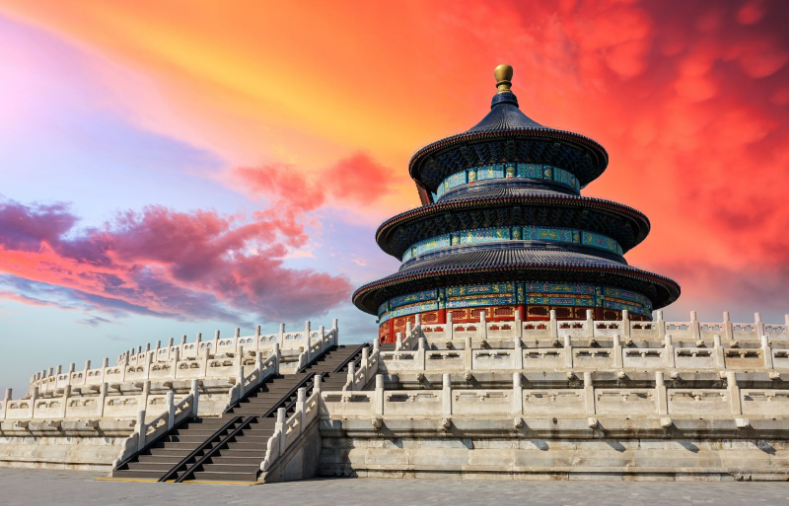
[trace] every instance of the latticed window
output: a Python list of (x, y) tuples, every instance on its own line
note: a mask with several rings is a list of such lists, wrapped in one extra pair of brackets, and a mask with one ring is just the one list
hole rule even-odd
[(513, 316), (514, 314), (514, 308), (510, 307), (496, 307), (494, 310), (494, 316), (497, 317), (504, 317)]
[(556, 318), (559, 319), (568, 319), (572, 317), (573, 315), (571, 309), (571, 308), (562, 307), (555, 309), (556, 313)]
[(451, 312), (453, 320), (457, 320), (466, 319), (466, 310), (455, 310)]
[(428, 324), (434, 323), (438, 321), (438, 315), (435, 311), (431, 313), (427, 313), (423, 315), (422, 320), (423, 323)]
[(485, 313), (487, 317), (487, 310), (488, 309), (484, 308), (482, 309), (473, 309), (471, 312), (471, 318), (476, 319), (480, 318), (481, 313)]
[(528, 307), (528, 314), (534, 316), (549, 316), (549, 311), (547, 307), (541, 306), (532, 306)]

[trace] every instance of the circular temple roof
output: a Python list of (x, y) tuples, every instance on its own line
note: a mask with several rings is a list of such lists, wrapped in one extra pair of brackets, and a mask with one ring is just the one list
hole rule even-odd
[(376, 231), (376, 240), (383, 251), (398, 258), (402, 256), (406, 248), (418, 241), (436, 235), (468, 229), (496, 226), (511, 226), (528, 224), (559, 227), (571, 227), (606, 234), (619, 242), (625, 252), (637, 245), (649, 234), (650, 222), (644, 214), (630, 207), (612, 201), (556, 192), (527, 190), (523, 188), (506, 186), (502, 187), (492, 187), (488, 190), (454, 198), (446, 197), (439, 202), (407, 211), (385, 221)]
[(433, 192), (441, 180), (455, 172), (476, 165), (510, 162), (547, 163), (573, 172), (583, 187), (604, 172), (608, 162), (608, 155), (604, 148), (591, 138), (572, 132), (546, 127), (536, 122), (520, 111), (517, 98), (509, 89), (512, 70), (508, 65), (509, 73), (499, 65), (496, 71), (498, 92), (492, 99), (491, 110), (479, 123), (467, 131), (429, 144), (416, 152), (409, 163), (409, 172), (412, 177)]
[(396, 273), (361, 287), (354, 292), (352, 300), (359, 309), (375, 315), (380, 304), (394, 296), (435, 287), (498, 281), (551, 281), (586, 282), (607, 285), (636, 291), (649, 297), (656, 309), (672, 303), (679, 297), (680, 287), (671, 279), (633, 267), (597, 256), (559, 249), (543, 249), (520, 248), (512, 249), (472, 251), (438, 256), (406, 266)]

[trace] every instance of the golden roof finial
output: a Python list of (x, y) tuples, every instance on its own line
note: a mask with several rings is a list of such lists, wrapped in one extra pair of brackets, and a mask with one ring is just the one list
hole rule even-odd
[(513, 67), (507, 64), (499, 64), (494, 70), (494, 76), (497, 81), (496, 85), (499, 93), (511, 93), (510, 87), (512, 86), (511, 80), (513, 76)]

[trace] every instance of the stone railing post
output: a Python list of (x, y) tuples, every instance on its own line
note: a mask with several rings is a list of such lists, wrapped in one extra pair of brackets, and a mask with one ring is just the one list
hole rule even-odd
[(757, 336), (763, 336), (765, 332), (764, 331), (764, 324), (762, 320), (761, 315), (758, 311), (754, 315), (755, 326), (756, 328)]
[(306, 354), (306, 362), (307, 364), (311, 363), (312, 357), (310, 348), (311, 344), (311, 323), (308, 319), (305, 323), (303, 340), (304, 346), (304, 350)]
[(522, 377), (520, 372), (515, 372), (512, 377), (513, 379), (513, 387), (512, 410), (512, 416), (521, 416), (523, 413), (523, 398)]
[(369, 356), (370, 354), (369, 347), (364, 347), (362, 350), (361, 368), (364, 372), (363, 373), (363, 378), (364, 380), (362, 385), (359, 385), (361, 389), (367, 381), (370, 368), (370, 360)]
[(245, 375), (244, 370), (243, 359), (240, 354), (244, 351), (240, 346), (238, 356), (239, 356), (238, 365), (238, 375), (239, 395), (239, 399), (243, 398), (245, 394)]
[(304, 427), (306, 423), (306, 412), (305, 408), (306, 400), (306, 387), (302, 387), (298, 389), (297, 394), (296, 412), (301, 413), (300, 428), (300, 432), (303, 431)]
[(191, 383), (190, 393), (192, 397), (192, 417), (198, 417), (199, 395), (199, 380), (195, 378)]
[(147, 380), (143, 382), (143, 386), (142, 391), (140, 398), (140, 405), (144, 408), (142, 409), (147, 409), (149, 395), (150, 395), (151, 382)]
[(664, 380), (664, 373), (659, 371), (655, 373), (655, 384), (658, 412), (659, 416), (664, 417), (668, 415), (668, 404), (667, 389)]
[(274, 357), (274, 361), (275, 367), (274, 374), (279, 374), (280, 368), (280, 346), (278, 343), (274, 343), (274, 345), (272, 351), (272, 356)]
[(381, 374), (377, 374), (376, 377), (375, 393), (374, 404), (374, 414), (378, 417), (382, 417), (384, 414), (384, 376)]
[(733, 418), (739, 418), (742, 414), (742, 407), (740, 393), (740, 389), (737, 383), (736, 374), (735, 372), (730, 371), (726, 373), (727, 381), (727, 388), (731, 401), (731, 407)]
[(338, 319), (333, 319), (332, 328), (334, 335), (333, 340), (334, 338), (334, 345), (339, 345), (339, 336)]
[(145, 424), (146, 412), (147, 410), (143, 409), (138, 412), (135, 428), (135, 431), (138, 436), (137, 446), (137, 450), (140, 451), (144, 449), (146, 441), (146, 432), (147, 432)]
[(82, 385), (87, 384), (88, 375), (88, 371), (89, 371), (91, 366), (91, 362), (90, 360), (86, 360), (83, 372), (83, 378)]
[(280, 348), (284, 349), (285, 331), (285, 325), (284, 323), (280, 323), (277, 338), (277, 342)]
[(105, 382), (101, 384), (99, 397), (97, 409), (97, 416), (99, 419), (103, 418), (104, 414), (106, 400), (108, 392), (108, 383)]
[(570, 335), (566, 335), (564, 338), (564, 347), (563, 345), (564, 354), (565, 368), (572, 369), (573, 365), (573, 349)]
[(257, 351), (255, 355), (255, 370), (257, 373), (257, 378), (259, 382), (262, 376), (262, 372), (263, 366), (262, 368), (263, 360), (263, 355), (262, 351)]
[(180, 348), (176, 347), (172, 350), (171, 361), (171, 368), (170, 366), (171, 376), (173, 379), (177, 377), (178, 369), (178, 363), (180, 359)]
[(422, 337), (418, 338), (417, 357), (418, 369), (424, 371), (426, 367), (426, 338)]
[[(623, 348), (621, 342), (621, 338), (619, 334), (615, 334), (613, 337), (613, 356), (614, 362), (613, 367), (618, 369), (623, 368)], [(623, 326), (625, 322), (623, 319)]]
[(722, 370), (725, 369), (725, 359), (721, 336), (717, 334), (713, 336), (713, 349), (715, 356), (716, 367)]
[(586, 310), (585, 331), (585, 337), (591, 340), (594, 336), (594, 310)]
[[(220, 339), (220, 331), (216, 330), (214, 334), (214, 336), (213, 340), (211, 344), (213, 351), (214, 354), (216, 355), (218, 352), (219, 343)], [(208, 351), (210, 350), (206, 349), (206, 355), (209, 355)]]
[(628, 310), (622, 310), (622, 323), (621, 335), (626, 341), (630, 340), (631, 336), (631, 324), (629, 312)]
[(71, 394), (71, 385), (65, 385), (63, 395), (61, 401), (60, 418), (66, 418), (68, 405)]
[(765, 335), (761, 335), (761, 348), (763, 353), (764, 367), (768, 369), (773, 369), (774, 367), (773, 362), (772, 349), (767, 336)]
[(255, 329), (254, 341), (255, 343), (255, 348), (254, 348), (256, 351), (260, 349), (261, 325), (257, 325)]
[(447, 309), (446, 318), (447, 334), (446, 334), (449, 338), (450, 339), (454, 339), (454, 334), (453, 313)]
[(664, 340), (666, 333), (666, 328), (665, 321), (663, 317), (663, 310), (659, 310), (655, 311), (656, 315), (656, 319), (655, 323), (658, 331), (658, 336), (659, 340)]
[(514, 322), (515, 328), (514, 337), (519, 340), (523, 337), (523, 324), (520, 311), (516, 309), (514, 316)]
[(733, 325), (731, 321), (729, 312), (724, 312), (723, 315), (724, 336), (725, 336), (727, 344), (731, 342), (734, 338), (733, 329)]
[(145, 370), (144, 379), (149, 380), (152, 367), (153, 359), (153, 355), (149, 353), (145, 355), (145, 362), (144, 366)]
[(9, 388), (5, 390), (5, 395), (2, 408), (0, 412), (0, 420), (5, 419), (8, 408), (8, 404), (12, 399), (12, 390), (13, 389)]
[(277, 416), (275, 424), (275, 432), (280, 432), (280, 456), (284, 453), (287, 447), (286, 444), (286, 428), (285, 424), (286, 420), (286, 408), (282, 407), (277, 410)]
[(515, 335), (513, 339), (513, 368), (517, 370), (522, 370), (524, 366), (523, 363), (524, 361), (523, 344), (519, 335)]
[(556, 317), (556, 310), (550, 310), (549, 330), (551, 339), (554, 340), (558, 339), (558, 323)]
[(36, 403), (39, 396), (39, 389), (38, 387), (34, 387), (31, 394), (30, 405), (30, 419), (33, 419), (35, 416)]
[(355, 365), (353, 361), (348, 364), (348, 371), (347, 376), (346, 385), (349, 385), (348, 388), (349, 391), (353, 391), (354, 389)]
[(320, 340), (320, 346), (318, 351), (321, 352), (329, 347), (330, 347), (331, 343), (325, 343), (326, 335), (325, 328), (322, 324), (319, 328)]
[(664, 347), (666, 355), (665, 361), (666, 367), (672, 369), (676, 367), (676, 362), (672, 336), (669, 334), (664, 337), (664, 341), (665, 345)]
[(591, 372), (585, 372), (583, 375), (585, 404), (587, 417), (592, 418), (596, 417), (596, 405), (594, 387)]
[(407, 350), (412, 350), (414, 347), (413, 325), (408, 319), (406, 322), (406, 329), (403, 341), (404, 347), (406, 342), (408, 343), (406, 347)]
[(448, 373), (443, 373), (443, 399), (442, 397), (443, 404), (443, 414), (446, 416), (452, 416), (452, 396), (451, 375)]
[(169, 390), (166, 395), (166, 399), (168, 412), (168, 420), (167, 425), (169, 431), (174, 427), (175, 423), (175, 411), (174, 392), (173, 390)]
[(403, 337), (402, 332), (397, 332), (396, 335), (395, 351), (400, 351), (402, 350), (403, 342)]
[(243, 346), (238, 346), (235, 350), (236, 357), (235, 358), (235, 365), (238, 367), (242, 367), (243, 369), (243, 356), (244, 350)]
[(690, 322), (693, 338), (695, 340), (699, 340), (701, 337), (701, 333), (700, 324), (697, 318), (697, 311), (691, 311), (690, 314), (691, 321)]
[(473, 342), (471, 337), (467, 336), (464, 340), (464, 370), (468, 372), (472, 371), (473, 367)]
[(488, 329), (487, 322), (486, 309), (483, 309), (480, 313), (480, 322), (477, 334), (480, 339), (484, 341), (488, 339)]

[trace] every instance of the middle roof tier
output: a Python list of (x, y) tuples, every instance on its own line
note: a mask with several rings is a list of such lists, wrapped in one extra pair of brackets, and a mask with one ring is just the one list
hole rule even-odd
[(403, 258), (404, 253), (416, 243), (438, 236), (471, 230), (495, 227), (512, 227), (533, 226), (584, 231), (609, 237), (618, 243), (624, 253), (636, 246), (646, 238), (650, 229), (649, 220), (644, 214), (628, 206), (606, 200), (547, 190), (523, 187), (519, 185), (491, 185), (468, 193), (446, 196), (436, 203), (416, 208), (393, 217), (383, 223), (377, 230), (376, 240), (383, 251), (399, 259)]

